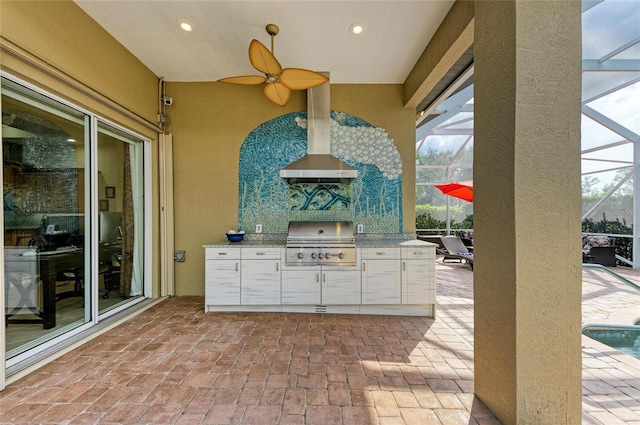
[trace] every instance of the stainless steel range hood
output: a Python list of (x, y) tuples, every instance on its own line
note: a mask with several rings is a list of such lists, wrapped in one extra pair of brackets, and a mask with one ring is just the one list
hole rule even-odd
[(354, 168), (340, 160), (330, 154), (330, 83), (326, 82), (320, 86), (307, 90), (308, 95), (307, 103), (308, 117), (307, 121), (308, 133), (308, 154), (300, 159), (288, 165), (280, 171), (280, 177), (291, 180), (313, 182), (320, 182), (341, 181), (345, 179), (352, 179), (358, 177), (358, 171)]

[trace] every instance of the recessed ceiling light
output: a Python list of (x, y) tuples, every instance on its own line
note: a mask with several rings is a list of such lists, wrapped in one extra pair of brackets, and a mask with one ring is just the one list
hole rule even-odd
[(364, 25), (358, 22), (351, 25), (349, 29), (352, 34), (357, 35), (361, 34), (364, 30)]
[(185, 21), (181, 21), (179, 24), (180, 28), (184, 31), (187, 32), (191, 32), (193, 28), (192, 27), (189, 23)]

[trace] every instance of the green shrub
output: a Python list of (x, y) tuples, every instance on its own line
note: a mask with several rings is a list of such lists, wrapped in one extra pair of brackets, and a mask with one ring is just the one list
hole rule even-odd
[[(425, 212), (424, 208), (420, 214), (417, 208), (416, 213), (416, 229), (440, 229), (443, 231), (446, 229), (446, 221), (434, 218), (429, 212)], [(473, 215), (467, 215), (462, 221), (458, 222), (452, 219), (450, 226), (451, 229), (473, 229)], [(435, 232), (420, 232), (423, 233), (434, 233), (438, 234), (443, 232)]]

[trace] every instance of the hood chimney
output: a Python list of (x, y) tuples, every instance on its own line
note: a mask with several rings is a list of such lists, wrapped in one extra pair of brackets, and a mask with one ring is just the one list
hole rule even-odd
[(280, 177), (293, 181), (318, 182), (341, 182), (345, 179), (352, 179), (357, 177), (359, 171), (330, 154), (330, 83), (327, 82), (319, 86), (307, 90), (307, 111), (308, 151), (307, 155), (283, 168), (280, 172)]

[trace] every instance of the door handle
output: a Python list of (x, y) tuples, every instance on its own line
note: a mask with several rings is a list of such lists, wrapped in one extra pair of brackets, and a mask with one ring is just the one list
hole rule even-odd
[(316, 282), (320, 282), (320, 273), (316, 273)]
[(235, 270), (236, 272), (239, 271), (239, 264), (237, 261), (235, 264)]
[(366, 263), (363, 262), (362, 265), (362, 270), (363, 272), (366, 271)]
[(276, 271), (279, 271), (279, 263), (276, 263)]
[(403, 262), (403, 271), (406, 271), (406, 262)]
[(326, 283), (326, 275), (327, 274), (323, 273), (323, 283)]

